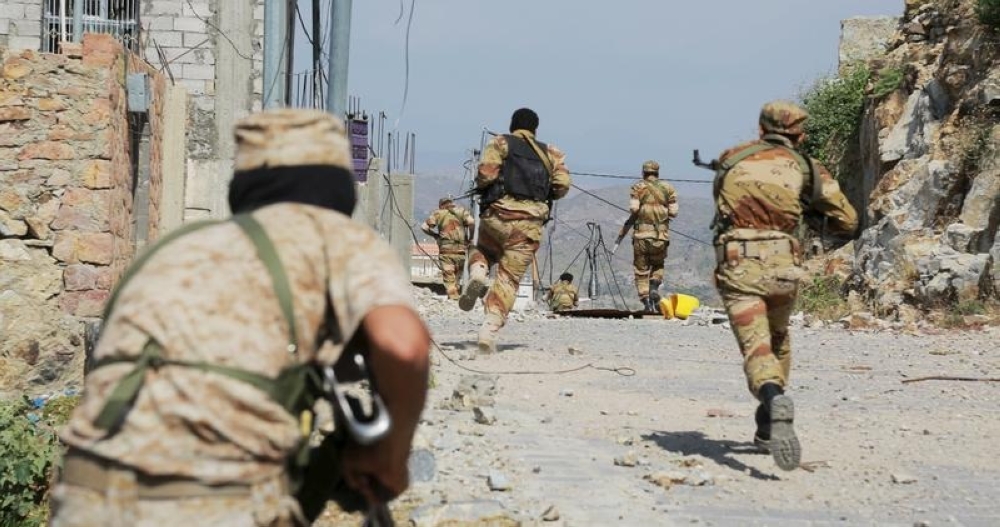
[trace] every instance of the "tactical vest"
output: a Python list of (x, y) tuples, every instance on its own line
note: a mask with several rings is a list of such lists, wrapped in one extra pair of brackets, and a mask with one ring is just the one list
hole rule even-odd
[[(659, 179), (653, 178), (644, 181), (648, 186), (656, 189), (646, 193), (646, 196), (649, 196), (648, 200), (640, 199), (640, 213), (642, 207), (659, 205), (666, 209), (668, 205), (668, 190)], [(636, 219), (635, 228), (637, 229), (641, 226), (650, 226), (666, 228), (666, 222), (670, 222), (669, 212), (664, 223), (658, 224), (646, 222), (641, 219)]]
[(504, 136), (507, 140), (508, 154), (502, 165), (498, 179), (482, 193), (481, 206), (484, 211), (492, 203), (507, 195), (521, 199), (536, 201), (549, 201), (551, 197), (551, 180), (550, 161), (541, 157), (547, 153), (547, 144), (527, 140), (515, 135), (509, 134)]
[[(719, 164), (713, 184), (713, 198), (717, 200), (721, 191), (724, 180), (729, 171), (739, 163), (754, 155), (764, 151), (779, 148), (791, 154), (798, 164), (799, 168), (805, 179), (803, 183), (800, 199), (804, 213), (809, 211), (820, 198), (822, 193), (822, 184), (819, 172), (811, 158), (804, 156), (795, 149), (780, 143), (768, 141), (768, 136), (765, 135), (762, 142), (752, 144), (732, 154)], [(717, 236), (730, 228), (723, 224), (723, 220), (717, 210), (711, 225)]]

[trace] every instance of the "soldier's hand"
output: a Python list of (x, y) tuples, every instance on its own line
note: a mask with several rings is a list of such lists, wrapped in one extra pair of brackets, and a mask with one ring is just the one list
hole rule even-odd
[[(410, 483), (407, 465), (407, 449), (391, 448), (390, 441), (384, 440), (368, 446), (352, 444), (346, 447), (343, 458), (343, 468), (345, 480), (349, 486), (364, 496), (370, 506), (387, 502), (404, 492)], [(402, 455), (394, 450), (403, 450)]]

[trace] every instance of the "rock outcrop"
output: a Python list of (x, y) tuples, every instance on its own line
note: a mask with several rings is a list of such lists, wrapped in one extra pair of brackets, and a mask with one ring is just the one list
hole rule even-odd
[(861, 133), (865, 193), (864, 230), (854, 245), (851, 286), (872, 310), (882, 315), (899, 315), (908, 310), (947, 307), (963, 301), (980, 301), (996, 297), (1000, 288), (1000, 239), (996, 236), (1000, 213), (1000, 35), (977, 22), (973, 0), (906, 1), (906, 10), (883, 54), (867, 61), (874, 75), (872, 87), (889, 74), (899, 79), (898, 85), (868, 102)]

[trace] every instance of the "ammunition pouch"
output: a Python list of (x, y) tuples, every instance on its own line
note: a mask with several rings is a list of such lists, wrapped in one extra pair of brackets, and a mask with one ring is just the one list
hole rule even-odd
[(758, 240), (733, 240), (721, 242), (715, 245), (717, 263), (722, 264), (735, 265), (745, 259), (755, 259), (763, 262), (775, 256), (790, 256), (797, 266), (800, 262), (800, 249), (797, 240), (790, 238), (782, 239)]

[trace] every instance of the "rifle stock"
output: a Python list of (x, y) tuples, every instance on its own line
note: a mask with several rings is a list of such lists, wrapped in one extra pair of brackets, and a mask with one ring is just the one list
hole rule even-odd
[(619, 231), (618, 235), (613, 247), (612, 253), (614, 253), (617, 249), (620, 244), (627, 235), (635, 223), (637, 219), (637, 213), (632, 213), (625, 222)]

